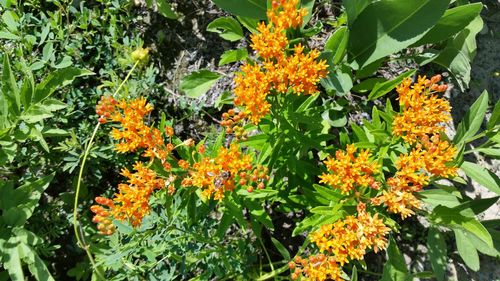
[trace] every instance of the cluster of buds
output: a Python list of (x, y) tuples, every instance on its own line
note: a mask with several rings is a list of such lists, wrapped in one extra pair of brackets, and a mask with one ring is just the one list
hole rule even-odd
[(148, 58), (149, 48), (138, 48), (131, 53), (131, 57), (133, 61), (138, 62), (146, 60)]
[(106, 123), (108, 118), (110, 118), (112, 113), (114, 113), (117, 102), (113, 97), (109, 96), (101, 96), (101, 98), (96, 106), (96, 112), (99, 116), (98, 121), (102, 124)]
[(243, 111), (239, 111), (237, 114), (234, 109), (231, 109), (227, 112), (222, 114), (223, 121), (222, 119), (221, 124), (221, 125), (227, 129), (225, 130), (227, 134), (234, 134), (237, 140), (246, 140), (248, 136), (243, 127), (243, 122), (247, 116), (247, 114)]
[(255, 187), (254, 186), (256, 183), (256, 188), (260, 189), (264, 189), (265, 187), (265, 182), (269, 181), (270, 178), (269, 173), (269, 168), (261, 165), (258, 165), (253, 171), (252, 173), (248, 173), (244, 171), (240, 172), (239, 175), (239, 184), (242, 186), (246, 186), (249, 193), (253, 192)]
[(429, 88), (433, 91), (438, 92), (444, 92), (448, 89), (448, 85), (446, 84), (437, 84), (441, 81), (442, 77), (440, 74), (438, 74), (434, 76), (429, 80), (427, 78), (425, 86)]
[(109, 207), (112, 207), (114, 204), (112, 200), (107, 198), (101, 197), (96, 197), (95, 200), (99, 205), (95, 205), (91, 206), (91, 211), (95, 214), (92, 220), (92, 222), (99, 224), (97, 227), (100, 233), (104, 235), (109, 235), (113, 234), (115, 230), (115, 226), (113, 225), (109, 211), (105, 209), (102, 205)]

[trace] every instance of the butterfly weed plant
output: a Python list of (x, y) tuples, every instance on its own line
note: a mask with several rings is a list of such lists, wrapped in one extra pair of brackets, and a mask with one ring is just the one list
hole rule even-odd
[[(148, 67), (150, 50), (137, 43), (122, 49), (128, 54), (119, 66), (129, 71), (122, 80), (116, 74), (99, 89), (106, 88), (95, 106), (94, 125), (73, 168), (77, 172), (71, 221), (77, 245), (85, 251), (95, 280), (411, 280), (415, 278), (446, 280), (448, 256), (459, 257), (471, 271), (480, 270), (479, 254), (499, 257), (497, 220), (482, 220), (478, 215), (496, 203), (499, 198), (469, 199), (463, 188), (469, 179), (500, 195), (498, 176), (463, 156), (475, 152), (495, 159), (499, 154), (500, 102), (493, 106), (488, 121), (489, 95), (484, 91), (460, 122), (453, 120), (448, 95), (451, 81), (464, 91), (470, 82), (470, 63), (475, 54), (475, 35), (482, 29), (481, 4), (464, 1), (428, 0), (400, 1), (342, 1), (335, 22), (328, 22), (332, 33), (323, 46), (311, 45), (325, 27), (314, 15), (315, 5), (325, 5), (326, 1), (294, 0), (213, 0), (228, 16), (214, 20), (206, 29), (231, 42), (246, 40), (246, 47), (222, 53), (220, 65), (239, 62), (239, 70), (232, 74), (234, 87), (217, 102), (221, 109), (216, 137), (195, 138), (177, 131), (176, 120), (155, 107), (154, 98), (128, 90), (133, 74)], [(43, 61), (30, 56), (20, 88), (12, 71), (8, 55), (3, 55), (0, 132), (0, 160), (10, 171), (29, 150), (41, 155), (51, 150), (45, 139), (63, 132), (49, 126), (52, 112), (63, 108), (65, 104), (49, 96), (58, 88), (92, 72), (70, 66), (72, 58), (55, 59), (49, 44)], [(21, 178), (1, 174), (0, 194), (18, 201), (0, 200), (0, 263), (14, 281), (24, 279), (23, 265), (39, 280), (51, 280), (49, 269), (37, 253), (41, 239), (24, 226), (53, 178), (49, 166), (42, 170), (32, 170)], [(112, 159), (124, 160), (116, 177), (121, 182), (95, 197), (90, 208), (92, 224), (80, 207), (84, 191), (84, 181), (96, 143), (102, 145), (107, 134), (114, 150)], [(206, 93), (222, 74), (204, 70), (188, 74), (178, 86), (187, 96), (195, 98)], [(429, 265), (422, 269), (406, 264), (404, 256), (407, 244), (425, 244)], [(12, 40), (25, 40), (10, 8), (2, 17), (6, 23), (0, 37)], [(396, 62), (410, 66), (390, 79), (380, 78), (379, 70)], [(167, 1), (145, 1), (169, 19), (176, 17)], [(49, 67), (60, 69), (37, 85), (31, 71)], [(452, 74), (450, 78), (424, 70), (431, 64)], [(417, 239), (408, 229), (416, 224), (425, 239)], [(74, 269), (72, 275), (85, 280), (85, 269)], [(110, 1), (108, 7), (120, 9), (119, 1)], [(447, 128), (458, 122), (455, 137)], [(362, 110), (363, 120), (350, 118)], [(11, 8), (11, 1), (0, 1), (3, 7)], [(50, 41), (64, 43), (64, 35)], [(67, 10), (57, 1), (60, 13)], [(81, 25), (89, 14), (82, 13)]]

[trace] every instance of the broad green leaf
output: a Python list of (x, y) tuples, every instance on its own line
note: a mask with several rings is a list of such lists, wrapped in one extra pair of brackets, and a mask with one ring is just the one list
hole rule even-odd
[(463, 231), (454, 229), (456, 241), (457, 248), (460, 255), (468, 267), (475, 271), (478, 271), (480, 267), (480, 263), (479, 258), (477, 251), (475, 247), (469, 238), (469, 234)]
[(442, 206), (437, 206), (433, 211), (429, 217), (430, 220), (437, 224), (449, 227), (453, 229), (458, 229), (465, 230), (475, 235), (484, 242), (491, 247), (493, 247), (493, 242), (491, 236), (484, 226), (473, 217), (470, 217), (466, 210), (465, 213), (463, 210), (457, 209), (458, 207), (453, 208), (449, 208)]
[(163, 16), (170, 19), (177, 19), (178, 17), (172, 8), (173, 7), (169, 4), (168, 0), (157, 0), (157, 2), (158, 12)]
[(380, 84), (385, 82), (389, 80), (386, 79), (381, 77), (376, 77), (378, 78), (369, 78), (364, 80), (360, 83), (356, 85), (355, 84), (351, 90), (358, 93), (365, 93), (372, 90), (375, 86), (376, 84)]
[(399, 85), (405, 79), (414, 75), (416, 71), (417, 70), (409, 70), (399, 75), (399, 76), (392, 80), (376, 84), (368, 96), (369, 101), (370, 100), (374, 100), (379, 98), (383, 96), (391, 91)]
[(215, 73), (208, 70), (199, 70), (201, 71), (194, 72), (187, 76), (183, 78), (180, 84), (180, 89), (186, 93), (188, 97), (192, 98), (196, 98), (200, 97), (206, 93), (221, 76), (220, 74)]
[(290, 255), (288, 251), (283, 244), (273, 237), (271, 237), (271, 240), (274, 245), (279, 252), (286, 261), (292, 260), (291, 259)]
[(460, 88), (463, 92), (468, 87), (470, 80), (471, 66), (470, 64), (475, 55), (477, 47), (475, 37), (483, 29), (483, 22), (480, 16), (478, 16), (462, 31), (454, 37), (454, 39), (449, 41), (445, 48), (433, 62), (449, 69), (452, 74), (457, 81)]
[(356, 19), (361, 13), (373, 0), (343, 0), (342, 3), (346, 11), (349, 26), (352, 26)]
[(234, 50), (228, 50), (224, 52), (221, 56), (219, 63), (219, 67), (226, 64), (235, 62), (243, 60), (247, 58), (248, 57), (248, 53), (246, 49), (242, 48)]
[(53, 129), (49, 129), (45, 130), (45, 128), (42, 132), (42, 135), (45, 137), (58, 137), (69, 136), (70, 134), (71, 133), (67, 131), (62, 129), (52, 128)]
[(72, 65), (73, 63), (71, 57), (67, 56), (64, 56), (59, 62), (54, 65), (55, 68), (58, 69), (66, 68)]
[(464, 142), (467, 143), (469, 139), (477, 133), (480, 128), (485, 116), (488, 106), (488, 93), (485, 89), (481, 95), (474, 103), (467, 112), (458, 126), (456, 135), (453, 140), (453, 143), (460, 144)]
[(348, 50), (350, 57), (350, 61), (354, 61), (358, 64), (360, 68), (389, 55), (399, 51), (418, 41), (429, 30), (435, 25), (444, 13), (448, 6), (450, 0), (415, 0), (411, 1), (389, 0), (381, 0), (370, 4), (361, 12), (352, 25), (350, 29), (349, 44)]
[(223, 18), (218, 18), (208, 24), (206, 30), (210, 32), (218, 33), (220, 37), (226, 40), (231, 41), (237, 41), (243, 38), (243, 31), (238, 21), (233, 18), (229, 17), (221, 17)]
[(500, 157), (500, 145), (496, 145), (486, 148), (476, 148), (472, 150), (484, 154), (493, 157)]
[(267, 9), (267, 0), (212, 0), (216, 5), (225, 11), (237, 16), (253, 18), (258, 19), (266, 19), (267, 17), (266, 13)]
[(493, 192), (500, 195), (500, 179), (494, 173), (483, 167), (477, 164), (468, 161), (464, 161), (461, 166), (461, 170), (465, 172), (466, 175), (476, 182)]
[(451, 36), (461, 31), (473, 20), (478, 16), (482, 8), (482, 3), (474, 3), (472, 4), (458, 6), (454, 8), (446, 10), (444, 14), (437, 23), (426, 35), (413, 45), (417, 46), (427, 44), (431, 44), (446, 40)]
[(421, 200), (426, 203), (431, 205), (433, 207), (439, 206), (440, 205), (445, 206), (449, 208), (452, 208), (457, 206), (460, 205), (460, 202), (456, 196), (449, 192), (442, 189), (427, 189), (429, 190), (424, 190), (418, 193), (418, 196), (422, 196)]
[(382, 276), (381, 281), (406, 281), (408, 276), (408, 272), (406, 264), (404, 259), (393, 237), (390, 237), (389, 244), (387, 250), (387, 261), (384, 267)]
[(18, 30), (18, 25), (19, 25), (18, 21), (19, 19), (16, 13), (10, 10), (7, 10), (3, 13), (2, 18), (2, 22), (6, 25), (9, 30), (10, 31), (16, 33)]
[(427, 238), (427, 246), (429, 250), (429, 255), (432, 267), (434, 271), (436, 279), (440, 281), (444, 280), (446, 270), (447, 262), (447, 258), (446, 243), (442, 233), (432, 226), (429, 230)]
[(53, 94), (58, 88), (66, 86), (72, 83), (75, 78), (84, 76), (93, 75), (94, 73), (90, 71), (72, 67), (68, 67), (70, 68), (61, 69), (54, 72), (50, 74), (36, 87), (35, 94), (33, 98), (32, 102), (35, 103), (39, 102)]
[(335, 65), (342, 61), (345, 55), (347, 50), (347, 46), (349, 39), (349, 30), (345, 26), (337, 29), (330, 37), (326, 42), (324, 49), (329, 50), (333, 52), (333, 64)]
[(258, 33), (257, 27), (260, 21), (257, 19), (247, 17), (243, 17), (237, 16), (238, 21), (246, 28), (252, 33)]

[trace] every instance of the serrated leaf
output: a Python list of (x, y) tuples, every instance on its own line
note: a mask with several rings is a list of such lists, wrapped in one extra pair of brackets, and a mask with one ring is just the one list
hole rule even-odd
[(185, 92), (188, 97), (192, 98), (196, 98), (200, 97), (206, 93), (221, 76), (220, 74), (215, 73), (208, 70), (199, 70), (201, 71), (194, 72), (187, 76), (181, 81), (180, 85), (180, 89)]

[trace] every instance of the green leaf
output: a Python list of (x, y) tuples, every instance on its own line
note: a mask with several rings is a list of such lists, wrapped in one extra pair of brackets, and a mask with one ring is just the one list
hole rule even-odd
[(55, 281), (55, 279), (53, 278), (44, 262), (34, 250), (30, 247), (29, 247), (31, 250), (34, 257), (34, 262), (28, 264), (28, 268), (33, 276), (38, 280)]
[(458, 6), (454, 8), (446, 10), (444, 14), (434, 27), (430, 31), (426, 33), (424, 37), (414, 44), (416, 46), (420, 46), (420, 45), (437, 43), (445, 40), (461, 31), (473, 20), (479, 15), (482, 8), (482, 3), (474, 3), (472, 4)]
[(113, 220), (113, 223), (118, 231), (119, 232), (123, 234), (128, 235), (134, 232), (134, 230), (128, 223), (124, 223), (120, 221), (116, 220)]
[(59, 100), (51, 98), (49, 98), (44, 100), (41, 106), (44, 107), (42, 108), (51, 112), (63, 109), (67, 107), (67, 104)]
[(382, 276), (381, 281), (406, 281), (408, 276), (408, 272), (405, 261), (400, 251), (397, 246), (396, 242), (393, 237), (391, 237), (389, 243), (387, 250), (387, 257), (388, 259), (384, 267)]
[(416, 71), (417, 70), (409, 70), (399, 75), (399, 76), (392, 80), (376, 84), (368, 96), (369, 101), (370, 100), (374, 100), (379, 98), (383, 96), (391, 91), (399, 85), (405, 79), (414, 75)]
[(351, 276), (350, 281), (358, 281), (358, 278), (357, 269), (355, 265), (353, 267)]
[(281, 255), (283, 256), (284, 260), (288, 261), (292, 259), (291, 258), (290, 255), (288, 251), (283, 244), (278, 241), (278, 240), (273, 237), (271, 237), (271, 240), (274, 245)]
[(267, 0), (212, 0), (216, 5), (227, 12), (237, 16), (253, 18), (257, 19), (261, 19), (263, 20), (267, 18), (266, 12), (267, 10)]
[(64, 56), (54, 67), (58, 69), (66, 68), (72, 65), (73, 63), (71, 57), (67, 56)]
[(418, 196), (421, 196), (422, 201), (435, 207), (440, 205), (445, 206), (451, 208), (458, 206), (460, 203), (459, 199), (453, 194), (449, 192), (442, 189), (427, 189), (429, 190), (424, 190), (418, 193)]
[(0, 30), (0, 39), (15, 40), (19, 40), (20, 38), (19, 36), (12, 33), (6, 30), (2, 30), (1, 32)]
[(219, 67), (226, 64), (235, 62), (246, 59), (248, 57), (248, 53), (246, 49), (244, 48), (239, 48), (241, 49), (232, 50), (228, 50), (224, 52), (221, 56), (219, 63)]
[(500, 123), (500, 100), (496, 103), (490, 118), (487, 124), (487, 129), (490, 130)]
[(186, 93), (188, 97), (193, 98), (197, 98), (205, 94), (212, 86), (222, 75), (215, 73), (208, 70), (199, 70), (201, 71), (194, 72), (187, 76), (181, 81), (180, 85), (180, 89)]
[(11, 11), (12, 10), (8, 10), (4, 12), (2, 16), (2, 22), (6, 25), (9, 30), (10, 31), (16, 33), (18, 30), (18, 25), (19, 25), (18, 21), (19, 19), (15, 12)]
[(376, 77), (378, 78), (369, 78), (364, 80), (360, 83), (356, 85), (355, 84), (351, 90), (358, 93), (364, 93), (368, 91), (370, 91), (374, 88), (376, 84), (384, 83), (384, 82), (388, 81), (387, 79), (380, 77)]
[(346, 11), (349, 26), (352, 26), (356, 19), (361, 13), (373, 0), (343, 0), (342, 3)]
[(350, 55), (350, 60), (357, 62), (360, 68), (369, 64), (379, 59), (399, 51), (418, 41), (429, 30), (435, 25), (444, 13), (448, 6), (450, 0), (415, 0), (411, 1), (389, 0), (381, 0), (370, 4), (359, 15), (354, 22), (350, 30), (349, 46), (348, 51)]
[(447, 263), (447, 258), (446, 243), (442, 233), (432, 226), (429, 230), (427, 238), (427, 246), (429, 250), (429, 255), (432, 267), (434, 271), (436, 279), (439, 281), (443, 281), (445, 276)]
[(500, 195), (500, 179), (494, 173), (483, 167), (477, 164), (470, 162), (464, 161), (461, 166), (461, 170), (465, 172), (466, 175), (476, 182), (493, 192)]
[(220, 37), (226, 40), (231, 41), (237, 41), (243, 38), (243, 31), (241, 26), (238, 21), (233, 18), (229, 17), (224, 17), (222, 18), (218, 18), (213, 21), (207, 26), (206, 30), (210, 32), (218, 33)]
[(460, 255), (468, 267), (475, 271), (478, 271), (480, 267), (480, 263), (478, 254), (476, 249), (469, 238), (469, 234), (463, 231), (454, 229), (456, 241), (457, 248)]
[(458, 126), (457, 132), (453, 140), (455, 144), (467, 143), (469, 139), (475, 135), (480, 128), (487, 110), (488, 106), (488, 92), (485, 90), (481, 95), (474, 103), (467, 112)]
[(33, 106), (29, 109), (21, 114), (20, 119), (30, 124), (39, 122), (47, 118), (49, 118), (53, 116), (53, 114), (49, 111), (45, 109), (41, 106)]
[(258, 33), (257, 27), (260, 21), (260, 20), (252, 18), (244, 17), (237, 16), (238, 21), (248, 30), (252, 33)]
[(484, 226), (473, 217), (468, 216), (467, 212), (456, 208), (449, 208), (442, 206), (437, 206), (433, 211), (429, 217), (430, 220), (437, 224), (449, 227), (453, 229), (458, 229), (465, 230), (475, 235), (484, 242), (491, 247), (493, 247), (493, 242), (491, 236)]
[(17, 85), (16, 79), (12, 71), (8, 54), (5, 54), (4, 57), (2, 79), (2, 91), (4, 95), (8, 101), (9, 107), (9, 111), (16, 116), (19, 116), (21, 106), (20, 95), (19, 89)]
[(163, 16), (170, 19), (177, 19), (178, 17), (176, 13), (174, 11), (172, 7), (169, 3), (168, 0), (157, 0), (157, 2), (158, 12)]
[(3, 265), (5, 269), (9, 272), (10, 277), (12, 281), (23, 281), (25, 280), (21, 263), (21, 258), (19, 243), (17, 240), (17, 237), (11, 237), (5, 244), (4, 248), (2, 249), (3, 259)]
[(61, 69), (54, 72), (50, 74), (36, 87), (35, 94), (33, 98), (32, 102), (35, 103), (39, 102), (53, 94), (58, 88), (66, 86), (72, 83), (75, 78), (84, 76), (93, 75), (94, 73), (90, 71), (72, 67), (68, 67), (70, 68)]
[(324, 49), (329, 50), (333, 52), (333, 64), (335, 65), (342, 61), (346, 53), (349, 40), (349, 30), (345, 26), (337, 29), (330, 37), (326, 42)]
[(22, 120), (28, 124), (32, 124), (37, 123), (43, 120), (48, 118), (53, 117), (53, 114), (43, 108), (44, 107), (38, 106), (32, 106), (28, 111), (24, 112), (22, 116), (20, 116), (20, 120)]
[(471, 66), (470, 63), (475, 55), (477, 47), (475, 37), (483, 29), (483, 22), (480, 16), (478, 16), (463, 30), (455, 36), (453, 40), (450, 40), (445, 48), (433, 62), (438, 64), (450, 70), (452, 74), (457, 81), (460, 88), (463, 92), (467, 88), (470, 81)]

